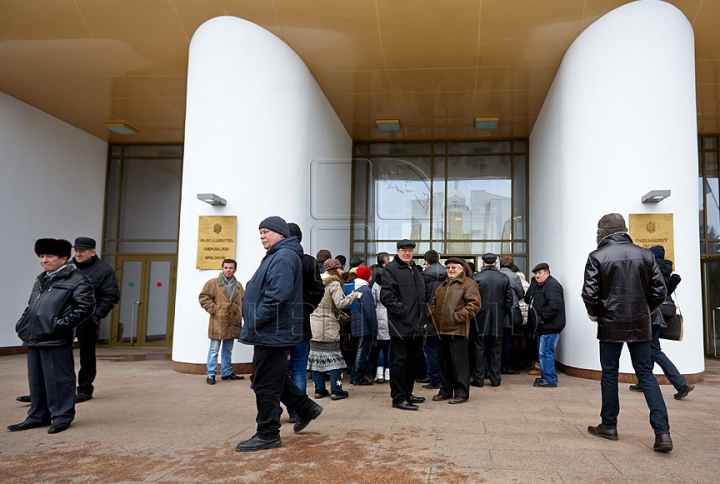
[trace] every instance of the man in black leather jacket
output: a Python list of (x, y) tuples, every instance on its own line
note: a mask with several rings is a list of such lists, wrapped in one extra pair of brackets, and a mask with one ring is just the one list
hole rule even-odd
[(28, 374), (31, 402), (27, 418), (21, 423), (8, 426), (9, 431), (19, 431), (51, 425), (47, 432), (53, 434), (66, 430), (74, 419), (75, 411), (75, 378), (72, 345), (76, 326), (92, 316), (95, 304), (92, 283), (79, 273), (74, 265), (68, 263), (71, 246), (67, 240), (39, 239), (35, 244), (35, 251), (45, 272), (37, 277), (26, 309), (16, 325), (18, 336), (28, 348)]
[(582, 296), (590, 319), (597, 322), (601, 365), (602, 369), (601, 386), (602, 396), (601, 423), (596, 426), (588, 426), (588, 432), (592, 435), (612, 440), (618, 440), (617, 419), (619, 412), (618, 387), (619, 362), (623, 344), (627, 343), (633, 365), (650, 411), (650, 422), (655, 434), (654, 450), (658, 452), (672, 451), (673, 445), (670, 437), (667, 410), (657, 381), (653, 374), (653, 363), (651, 357), (651, 312), (658, 308), (665, 299), (666, 289), (662, 275), (654, 259), (653, 253), (634, 244), (627, 232), (624, 218), (620, 214), (612, 213), (604, 216), (599, 220), (597, 236), (598, 249), (590, 254), (586, 264)]

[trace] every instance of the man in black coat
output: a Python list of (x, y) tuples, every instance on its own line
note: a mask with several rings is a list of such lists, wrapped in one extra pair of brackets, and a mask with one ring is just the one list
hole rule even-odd
[(391, 338), (390, 357), (390, 374), (392, 407), (406, 410), (418, 410), (417, 404), (425, 401), (425, 397), (417, 397), (412, 394), (415, 378), (415, 357), (422, 340), (422, 328), (426, 321), (427, 307), (425, 299), (425, 287), (420, 270), (412, 260), (415, 246), (415, 242), (405, 239), (397, 242), (397, 254), (391, 262), (386, 265), (381, 277), (381, 301), (387, 309), (389, 330)]
[(44, 270), (36, 279), (27, 307), (16, 325), (18, 336), (27, 347), (28, 373), (31, 402), (25, 421), (7, 427), (11, 431), (20, 431), (49, 425), (48, 433), (53, 434), (66, 430), (75, 417), (75, 378), (72, 346), (76, 326), (92, 316), (95, 304), (93, 288), (89, 280), (78, 272), (74, 265), (67, 264), (70, 254), (71, 245), (67, 240), (49, 239), (38, 239), (35, 244), (35, 251)]
[(559, 339), (560, 333), (566, 325), (566, 318), (563, 286), (550, 273), (550, 269), (548, 263), (539, 263), (531, 270), (534, 274), (531, 284), (524, 299), (526, 303), (530, 305), (528, 316), (530, 331), (538, 337), (538, 360), (540, 365), (541, 377), (535, 379), (533, 387), (553, 388), (557, 387), (558, 380), (555, 367), (555, 348)]
[(666, 295), (666, 287), (660, 270), (655, 262), (653, 253), (634, 244), (627, 232), (624, 218), (620, 214), (612, 213), (604, 216), (599, 220), (597, 235), (598, 248), (589, 255), (585, 269), (582, 296), (590, 319), (597, 322), (601, 366), (602, 370), (601, 385), (602, 397), (601, 424), (587, 427), (590, 434), (611, 440), (618, 440), (617, 417), (619, 413), (618, 384), (619, 362), (623, 344), (627, 343), (633, 366), (650, 411), (650, 422), (655, 434), (654, 450), (658, 452), (669, 452), (674, 448), (670, 436), (667, 410), (657, 381), (653, 374), (653, 363), (651, 357), (651, 313), (661, 305)]
[(481, 271), (475, 273), (472, 278), (478, 284), (482, 303), (482, 307), (470, 329), (470, 341), (474, 348), (474, 364), (471, 372), (474, 380), (471, 384), (476, 387), (483, 387), (487, 362), (491, 386), (496, 387), (501, 384), (501, 372), (503, 332), (506, 313), (510, 311), (513, 304), (513, 290), (509, 278), (498, 270), (496, 265), (497, 257), (494, 253), (488, 253), (482, 256), (482, 266)]

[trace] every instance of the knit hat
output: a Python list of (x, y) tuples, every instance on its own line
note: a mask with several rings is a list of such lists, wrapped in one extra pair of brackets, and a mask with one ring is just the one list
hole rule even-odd
[(611, 213), (603, 216), (598, 222), (597, 237), (597, 243), (599, 244), (604, 238), (617, 233), (627, 233), (628, 231), (625, 221), (622, 215), (618, 213)]
[(359, 278), (368, 281), (371, 277), (372, 276), (372, 272), (369, 267), (368, 267), (364, 265), (359, 265), (361, 266), (358, 266), (356, 271), (358, 279)]
[(665, 250), (663, 246), (659, 245), (655, 246), (653, 246), (648, 249), (654, 254), (654, 255), (656, 259), (664, 259), (665, 257)]
[(300, 228), (297, 224), (293, 223), (288, 223), (288, 229), (291, 236), (295, 236), (298, 240), (298, 242), (302, 242), (302, 232)]
[(60, 257), (70, 258), (72, 245), (69, 241), (62, 239), (43, 238), (45, 239), (38, 239), (35, 243), (34, 249), (37, 256), (46, 255), (54, 255)]
[(331, 258), (326, 260), (323, 265), (323, 271), (326, 272), (329, 270), (338, 269), (342, 268), (342, 266), (338, 260), (336, 259)]
[(264, 228), (270, 230), (286, 237), (290, 237), (290, 234), (288, 226), (285, 220), (278, 216), (271, 216), (262, 221), (259, 226), (259, 230)]

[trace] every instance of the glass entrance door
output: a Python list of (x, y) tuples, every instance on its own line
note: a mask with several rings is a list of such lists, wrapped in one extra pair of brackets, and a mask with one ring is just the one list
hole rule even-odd
[(705, 352), (707, 356), (720, 357), (720, 259), (703, 261), (703, 275), (705, 314)]
[(110, 346), (151, 346), (170, 347), (172, 339), (172, 327), (177, 264), (175, 255), (143, 255), (123, 254), (116, 257), (116, 273), (120, 288), (121, 297), (112, 319), (109, 342)]

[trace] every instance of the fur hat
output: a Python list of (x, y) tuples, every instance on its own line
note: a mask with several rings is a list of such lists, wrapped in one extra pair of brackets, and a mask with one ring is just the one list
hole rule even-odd
[(598, 222), (597, 237), (597, 243), (599, 244), (604, 238), (617, 233), (627, 233), (628, 231), (625, 221), (622, 215), (618, 213), (611, 213), (603, 216)]
[(364, 265), (359, 265), (361, 266), (358, 266), (356, 271), (357, 275), (357, 277), (364, 280), (369, 281), (372, 275), (372, 272), (369, 267), (368, 267)]
[(259, 230), (264, 228), (270, 230), (286, 237), (290, 237), (290, 234), (288, 226), (285, 220), (278, 216), (271, 216), (262, 221), (259, 226)]
[(61, 239), (43, 238), (45, 239), (38, 239), (35, 243), (34, 249), (37, 256), (44, 255), (55, 255), (59, 257), (64, 257), (70, 259), (72, 245), (68, 240)]

